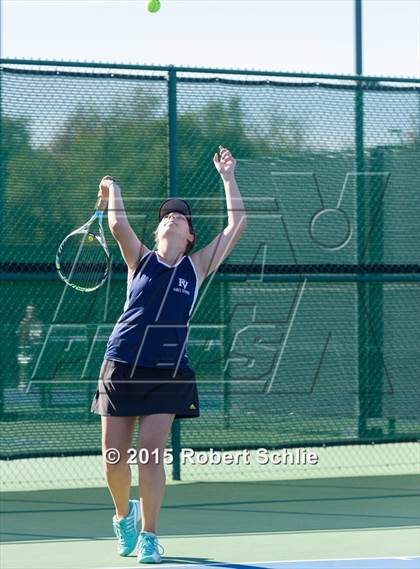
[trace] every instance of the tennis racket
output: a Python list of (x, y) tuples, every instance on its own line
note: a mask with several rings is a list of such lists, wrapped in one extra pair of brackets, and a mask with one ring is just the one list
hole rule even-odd
[[(55, 263), (59, 277), (68, 285), (79, 291), (88, 292), (96, 290), (104, 284), (110, 272), (111, 260), (103, 229), (103, 216), (108, 202), (99, 196), (95, 208), (95, 212), (85, 224), (70, 233), (62, 242), (57, 250)], [(94, 230), (93, 223), (98, 220), (98, 229)]]

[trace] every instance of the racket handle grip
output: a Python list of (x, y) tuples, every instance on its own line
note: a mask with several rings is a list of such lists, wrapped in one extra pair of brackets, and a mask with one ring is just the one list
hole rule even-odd
[(108, 200), (103, 198), (99, 196), (95, 207), (96, 211), (105, 211), (105, 208), (106, 210), (108, 204)]

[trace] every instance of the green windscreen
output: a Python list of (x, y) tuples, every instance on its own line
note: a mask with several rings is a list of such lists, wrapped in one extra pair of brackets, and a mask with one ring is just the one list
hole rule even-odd
[(162, 72), (104, 72), (97, 69), (34, 69), (4, 64), (1, 77), (1, 122), (2, 168), (0, 214), (1, 366), (0, 415), (4, 434), (0, 454), (3, 459), (100, 453), (100, 420), (89, 411), (108, 337), (123, 308), (126, 291), (126, 273), (121, 254), (107, 227), (105, 231), (113, 261), (111, 279), (97, 292), (83, 294), (65, 287), (56, 274), (53, 260), (60, 241), (92, 215), (99, 181), (106, 173), (116, 177), (121, 185), (128, 217), (138, 237), (152, 249), (159, 205), (172, 191), (190, 202), (197, 236), (195, 252), (209, 243), (228, 224), (225, 191), (211, 160), (220, 143), (231, 150), (237, 160), (236, 177), (247, 211), (247, 229), (220, 269), (203, 283), (190, 324), (188, 355), (197, 377), (201, 407), (201, 418), (182, 421), (181, 440), (183, 447), (232, 449), (374, 442), (416, 441), (420, 434), (420, 190), (420, 88), (394, 82), (310, 81), (217, 76), (207, 73), (177, 73), (175, 102), (168, 99), (168, 75)]

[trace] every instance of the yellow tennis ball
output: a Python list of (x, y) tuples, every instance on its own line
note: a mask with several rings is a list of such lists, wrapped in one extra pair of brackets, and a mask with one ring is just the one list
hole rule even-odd
[(147, 7), (149, 12), (154, 13), (158, 12), (160, 8), (160, 0), (149, 0), (148, 3)]
[(88, 235), (88, 241), (93, 241), (94, 237), (92, 235)]

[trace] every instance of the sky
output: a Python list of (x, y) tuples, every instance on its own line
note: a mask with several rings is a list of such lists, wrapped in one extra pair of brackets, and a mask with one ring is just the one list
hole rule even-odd
[[(2, 8), (1, 29), (1, 54), (3, 58), (14, 58), (131, 63), (165, 65), (172, 64), (198, 67), (254, 69), (263, 70), (354, 74), (354, 0), (161, 0), (161, 10), (153, 15), (146, 10), (146, 0), (0, 0)], [(420, 77), (420, 0), (363, 0), (363, 75)]]

